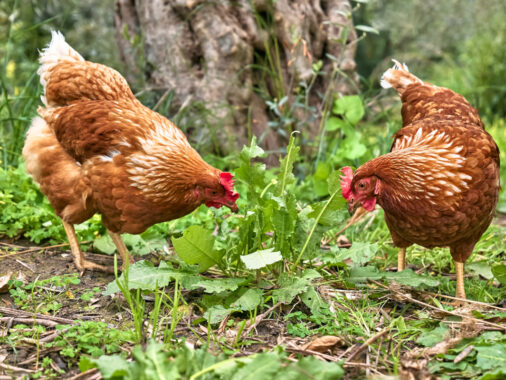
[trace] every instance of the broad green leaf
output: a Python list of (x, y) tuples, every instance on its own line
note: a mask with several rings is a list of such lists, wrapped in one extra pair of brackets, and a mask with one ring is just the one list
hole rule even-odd
[(408, 286), (417, 287), (424, 284), (430, 287), (434, 287), (439, 285), (439, 281), (430, 277), (422, 275), (415, 274), (410, 267), (400, 272), (388, 272), (384, 274), (384, 278), (390, 280), (394, 280), (402, 285)]
[(504, 264), (500, 264), (502, 265), (497, 265), (493, 266), (491, 270), (494, 276), (502, 285), (506, 286), (506, 265)]
[(296, 220), (296, 217), (292, 217), (292, 215), (285, 209), (280, 209), (278, 210), (274, 210), (272, 215), (271, 220), (274, 230), (275, 236), (276, 248), (280, 253), (282, 257), (287, 254), (290, 248), (291, 238), (294, 232)]
[(361, 98), (357, 95), (349, 95), (347, 96), (343, 96), (335, 100), (333, 108), (333, 111), (335, 114), (342, 115), (353, 125), (357, 124), (362, 118), (364, 114), (364, 110), (363, 105)]
[(134, 347), (132, 350), (132, 357), (136, 360), (132, 364), (129, 379), (150, 380), (166, 380), (179, 378), (179, 371), (174, 361), (169, 359), (168, 355), (162, 344), (151, 341), (143, 351), (143, 346), (139, 345)]
[(308, 279), (296, 277), (280, 276), (279, 280), (280, 284), (280, 288), (273, 291), (273, 297), (276, 302), (280, 302), (286, 304), (290, 304), (296, 296), (304, 292), (308, 289), (310, 281)]
[(79, 365), (81, 372), (84, 372), (89, 369), (94, 368), (98, 368), (100, 372), (104, 379), (120, 378), (129, 375), (129, 364), (125, 359), (118, 355), (111, 355), (109, 356), (103, 355), (98, 358), (94, 358), (83, 356), (81, 358)]
[(221, 322), (222, 320), (234, 311), (236, 311), (232, 308), (226, 308), (221, 305), (217, 305), (210, 308), (204, 313), (204, 317), (209, 323), (214, 324)]
[[(177, 279), (180, 281), (186, 277), (191, 276), (196, 276), (182, 271), (178, 271), (169, 266), (166, 262), (162, 261), (158, 267), (154, 267), (153, 263), (143, 260), (129, 266), (129, 279), (128, 283), (129, 289), (155, 290), (155, 289), (167, 286), (172, 279)], [(120, 291), (115, 281), (111, 281), (102, 295), (110, 295)], [(124, 280), (125, 272), (123, 272), (119, 278), (121, 284)]]
[(312, 177), (313, 189), (316, 196), (324, 196), (329, 194), (328, 189), (328, 185), (327, 180), (329, 176), (330, 170), (331, 170), (329, 165), (321, 161), (319, 161), (316, 168), (315, 172)]
[(481, 262), (474, 262), (470, 263), (465, 266), (466, 270), (467, 271), (471, 272), (476, 275), (481, 276), (488, 280), (492, 279), (494, 276), (492, 273), (490, 265), (483, 261), (479, 261)]
[(330, 254), (325, 255), (323, 259), (322, 259), (324, 263), (329, 264), (336, 264), (348, 259), (350, 259), (353, 263), (358, 264), (364, 264), (368, 262), (373, 258), (376, 253), (378, 249), (378, 245), (374, 243), (373, 244), (364, 242), (356, 242), (349, 248), (339, 248), (334, 245), (331, 249)]
[(192, 290), (194, 289), (203, 288), (206, 293), (219, 293), (225, 291), (232, 291), (238, 289), (239, 285), (243, 283), (248, 281), (248, 279), (242, 278), (225, 278), (209, 279), (195, 276), (189, 279), (189, 281), (183, 282), (183, 286), (187, 289)]
[(336, 380), (341, 379), (344, 375), (344, 370), (338, 363), (321, 361), (312, 356), (307, 356), (300, 359), (296, 363), (292, 363), (283, 373), (283, 378), (293, 380), (305, 380), (311, 378), (321, 380)]
[(145, 255), (150, 253), (156, 250), (163, 251), (164, 247), (168, 245), (166, 239), (160, 236), (153, 236), (149, 239), (143, 236), (144, 234), (140, 235), (124, 234), (122, 236), (123, 240), (127, 246), (134, 254), (139, 255)]
[(476, 346), (475, 349), (478, 353), (476, 357), (476, 365), (480, 367), (481, 369), (486, 370), (499, 368), (506, 369), (506, 343), (499, 343), (489, 346)]
[(240, 158), (243, 160), (248, 161), (254, 158), (260, 157), (264, 157), (267, 155), (266, 154), (263, 149), (256, 144), (257, 141), (255, 136), (253, 136), (250, 146), (243, 146), (243, 148), (240, 154)]
[(215, 238), (211, 230), (207, 230), (197, 225), (195, 225), (188, 228), (183, 232), (183, 236), (179, 238), (171, 238), (175, 250), (179, 257), (186, 263), (192, 265), (197, 264), (201, 273), (218, 263), (225, 252), (214, 250), (214, 244)]
[(267, 266), (274, 263), (282, 260), (282, 257), (279, 251), (273, 252), (274, 248), (268, 248), (270, 249), (261, 250), (254, 252), (250, 254), (241, 256), (241, 260), (245, 264), (246, 268), (251, 270), (254, 269), (259, 269)]
[(111, 255), (115, 252), (116, 252), (116, 248), (110, 236), (108, 235), (103, 235), (93, 241), (93, 247), (99, 251), (103, 253)]
[(502, 368), (500, 369), (496, 369), (498, 370), (488, 372), (479, 378), (479, 380), (502, 380), (506, 379), (506, 368)]
[(264, 353), (260, 355), (257, 355), (246, 365), (234, 374), (234, 379), (249, 380), (271, 379), (275, 379), (281, 369), (281, 362), (279, 356), (273, 353)]
[(447, 337), (449, 330), (447, 326), (442, 325), (431, 330), (425, 330), (418, 337), (416, 341), (417, 343), (426, 347), (431, 347), (438, 343), (443, 341)]
[(340, 130), (347, 126), (349, 126), (349, 124), (346, 120), (336, 117), (329, 117), (325, 124), (325, 127), (327, 131), (333, 131)]
[(263, 294), (261, 289), (257, 288), (252, 288), (245, 291), (241, 296), (231, 303), (230, 307), (236, 309), (244, 311), (250, 310), (254, 309), (262, 303), (263, 299)]
[(367, 151), (366, 146), (358, 141), (358, 136), (357, 139), (352, 139), (346, 138), (341, 144), (339, 153), (343, 157), (352, 160), (362, 157)]
[(335, 170), (328, 176), (327, 180), (328, 190), (330, 194), (341, 189), (340, 181), (340, 177), (342, 174), (340, 170)]
[(299, 296), (307, 307), (311, 310), (311, 314), (316, 316), (322, 314), (329, 309), (329, 305), (325, 302), (312, 286)]
[[(322, 225), (325, 226), (335, 227), (344, 222), (349, 217), (346, 206), (346, 199), (338, 194), (337, 194), (331, 199), (330, 203), (328, 200), (316, 203), (311, 205), (313, 211), (308, 214), (308, 217), (313, 218), (317, 218), (320, 214), (324, 208), (325, 208), (318, 222)], [(338, 191), (340, 192), (340, 187)]]

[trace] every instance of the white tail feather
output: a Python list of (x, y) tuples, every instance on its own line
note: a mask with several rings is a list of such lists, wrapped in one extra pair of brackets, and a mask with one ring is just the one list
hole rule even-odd
[[(67, 43), (62, 33), (58, 31), (51, 31), (52, 38), (47, 47), (42, 50), (39, 61), (41, 65), (37, 72), (40, 77), (40, 82), (43, 87), (45, 94), (45, 90), (49, 77), (49, 70), (61, 61), (84, 61), (84, 58)], [(45, 96), (42, 96), (42, 101), (47, 106)]]

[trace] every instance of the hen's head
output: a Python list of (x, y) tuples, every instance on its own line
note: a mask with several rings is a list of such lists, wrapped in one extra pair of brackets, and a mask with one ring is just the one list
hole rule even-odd
[(340, 181), (343, 196), (348, 202), (348, 209), (351, 215), (360, 205), (369, 211), (372, 211), (376, 204), (376, 198), (379, 191), (379, 186), (380, 182), (376, 176), (365, 176), (355, 175), (354, 177), (353, 170), (349, 167), (345, 167), (340, 170), (343, 174)]
[(235, 201), (239, 198), (239, 194), (235, 192), (233, 187), (234, 185), (233, 174), (226, 172), (219, 172), (219, 175), (201, 182), (195, 189), (195, 194), (206, 206), (210, 207), (219, 208), (223, 206), (227, 206), (234, 212), (239, 211)]

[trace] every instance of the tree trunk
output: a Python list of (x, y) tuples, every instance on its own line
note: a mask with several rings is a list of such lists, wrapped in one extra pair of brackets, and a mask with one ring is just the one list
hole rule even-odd
[(116, 23), (117, 37), (123, 59), (127, 67), (127, 77), (130, 83), (137, 83), (140, 77), (152, 88), (167, 89), (172, 95), (171, 112), (179, 115), (178, 123), (186, 132), (218, 143), (220, 149), (228, 150), (231, 144), (242, 144), (247, 142), (249, 135), (255, 134), (267, 150), (276, 150), (285, 145), (288, 135), (294, 130), (299, 130), (310, 137), (318, 133), (324, 101), (332, 101), (333, 93), (354, 93), (356, 79), (354, 59), (356, 36), (351, 19), (351, 8), (348, 0), (228, 0), (219, 1), (198, 0), (116, 0)]

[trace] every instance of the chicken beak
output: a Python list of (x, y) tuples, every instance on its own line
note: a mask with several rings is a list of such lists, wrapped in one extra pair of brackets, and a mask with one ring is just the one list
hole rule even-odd
[(226, 204), (226, 205), (232, 212), (237, 213), (239, 210), (237, 204), (233, 203), (234, 204)]
[(356, 210), (359, 206), (361, 206), (360, 202), (354, 202), (354, 201), (352, 198), (348, 203), (348, 211), (351, 217), (352, 216), (353, 216)]

